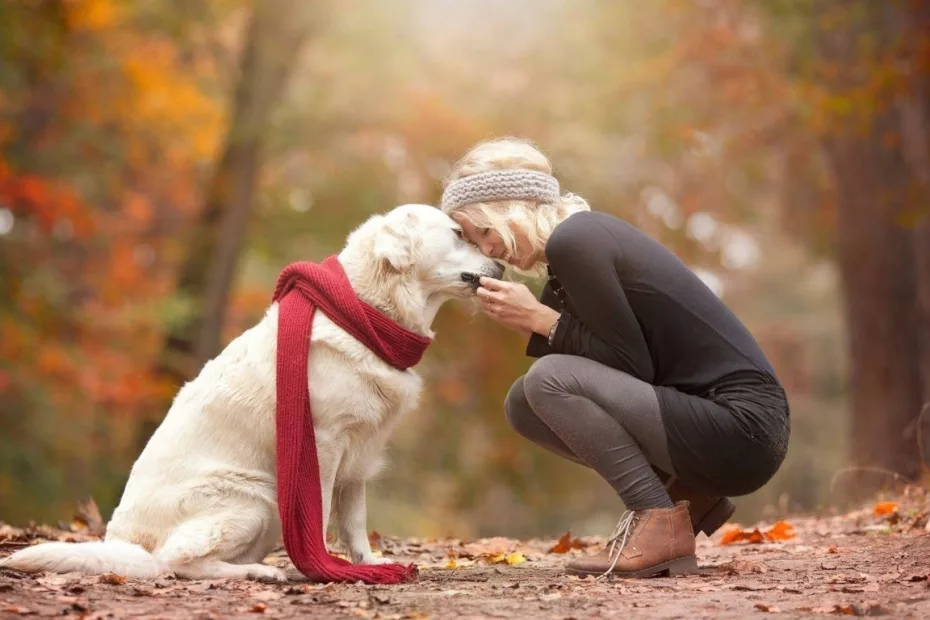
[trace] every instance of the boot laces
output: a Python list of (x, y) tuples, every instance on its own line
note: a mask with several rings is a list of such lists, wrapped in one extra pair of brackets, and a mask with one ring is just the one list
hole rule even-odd
[(612, 558), (612, 562), (610, 566), (598, 579), (600, 579), (610, 574), (614, 569), (619, 560), (627, 542), (636, 517), (636, 512), (627, 510), (623, 514), (617, 524), (613, 532), (608, 539), (610, 546), (608, 552), (608, 559)]

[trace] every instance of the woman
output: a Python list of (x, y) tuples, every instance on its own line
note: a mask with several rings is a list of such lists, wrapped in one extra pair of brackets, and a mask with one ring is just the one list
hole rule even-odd
[(554, 453), (595, 470), (617, 492), (627, 509), (602, 552), (569, 563), (568, 572), (636, 577), (696, 572), (695, 537), (699, 531), (711, 536), (732, 515), (734, 507), (725, 497), (749, 494), (768, 482), (784, 460), (790, 430), (788, 401), (767, 358), (744, 325), (674, 254), (623, 220), (604, 213), (592, 212), (583, 198), (561, 193), (547, 158), (527, 141), (503, 139), (478, 144), (457, 163), (445, 183), (441, 208), (461, 226), (463, 236), (487, 255), (505, 262), (521, 273), (549, 277), (539, 301), (523, 284), (482, 278), (478, 292), (485, 312), (496, 321), (529, 337), (527, 356), (538, 358), (527, 373), (515, 381), (504, 403), (507, 419), (518, 433)]

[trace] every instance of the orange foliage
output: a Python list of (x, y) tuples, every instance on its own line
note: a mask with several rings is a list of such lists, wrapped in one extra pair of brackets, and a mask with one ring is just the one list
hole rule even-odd
[(770, 528), (763, 532), (756, 528), (750, 531), (742, 529), (738, 527), (734, 527), (725, 532), (720, 541), (720, 545), (728, 545), (738, 543), (758, 544), (767, 541), (783, 541), (793, 539), (795, 535), (793, 526), (784, 521), (778, 521)]
[[(60, 80), (55, 93), (41, 95), (53, 112), (42, 131), (26, 139), (15, 126), (0, 128), (0, 208), (10, 209), (15, 221), (12, 235), (1, 238), (16, 266), (0, 276), (0, 396), (8, 410), (33, 419), (60, 420), (62, 425), (24, 427), (24, 437), (36, 445), (46, 445), (61, 462), (47, 467), (79, 470), (97, 458), (117, 461), (131, 450), (137, 421), (163, 412), (158, 405), (165, 395), (165, 385), (151, 370), (165, 324), (160, 307), (173, 285), (176, 259), (168, 250), (199, 205), (204, 170), (210, 164), (222, 133), (225, 101), (209, 92), (212, 67), (199, 62), (197, 71), (172, 40), (143, 26), (133, 13), (144, 8), (114, 0), (70, 0), (62, 5), (64, 35), (39, 19), (24, 17), (12, 28), (33, 29), (50, 50), (68, 56), (67, 71), (62, 73), (52, 52), (34, 57), (34, 72)], [(0, 98), (0, 112), (12, 119), (11, 109), (33, 105), (28, 80), (21, 88), (6, 90)], [(27, 480), (10, 490), (22, 505)], [(0, 505), (12, 505), (12, 499), (0, 488)], [(100, 438), (73, 436), (93, 428)], [(20, 69), (15, 58), (5, 58), (13, 71)], [(91, 441), (107, 442), (98, 455)], [(27, 15), (12, 9), (6, 16)]]
[(886, 502), (881, 502), (877, 503), (874, 507), (874, 514), (877, 516), (884, 516), (892, 514), (897, 512), (899, 507), (898, 502), (888, 501)]
[(589, 546), (577, 539), (571, 539), (571, 532), (565, 532), (559, 539), (556, 544), (547, 551), (550, 553), (563, 554), (568, 552), (572, 549), (582, 549)]

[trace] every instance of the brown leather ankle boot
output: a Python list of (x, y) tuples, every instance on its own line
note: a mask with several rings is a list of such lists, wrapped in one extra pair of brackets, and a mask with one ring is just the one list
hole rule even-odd
[[(699, 492), (687, 486), (675, 479), (667, 490), (672, 501), (676, 503), (683, 500), (689, 502), (694, 535), (703, 532), (709, 537), (727, 522), (732, 516), (735, 511), (735, 506), (725, 497), (714, 496)], [(660, 469), (653, 467), (654, 471), (663, 483), (668, 485), (669, 475)]]
[(673, 508), (650, 509), (639, 511), (626, 511), (608, 541), (606, 548), (596, 555), (580, 558), (569, 563), (566, 568), (567, 572), (578, 575), (615, 575), (621, 577), (649, 577), (661, 574), (676, 575), (695, 573), (698, 569), (695, 553), (695, 541), (687, 501), (681, 501)]

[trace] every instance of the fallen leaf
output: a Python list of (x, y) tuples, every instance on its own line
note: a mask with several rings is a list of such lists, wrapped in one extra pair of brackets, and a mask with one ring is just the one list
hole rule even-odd
[(741, 591), (764, 591), (773, 590), (777, 588), (773, 585), (756, 585), (742, 584), (738, 584), (731, 587), (732, 590)]
[(10, 605), (3, 610), (9, 613), (21, 615), (31, 615), (37, 613), (25, 607), (14, 605)]
[(742, 542), (746, 542), (755, 544), (764, 542), (764, 537), (758, 529), (748, 532), (737, 527), (733, 527), (724, 533), (720, 541), (720, 545), (728, 545)]
[(253, 613), (264, 613), (267, 609), (267, 605), (263, 603), (257, 603), (249, 610)]
[(899, 506), (897, 502), (880, 502), (874, 505), (874, 514), (877, 516), (883, 516), (895, 513), (898, 511)]
[(720, 545), (728, 545), (743, 542), (751, 544), (758, 544), (767, 541), (780, 541), (792, 539), (795, 537), (794, 529), (792, 525), (784, 521), (778, 521), (771, 527), (764, 532), (756, 528), (751, 531), (745, 530), (738, 527), (731, 528), (724, 533), (720, 541)]
[(495, 537), (488, 539), (483, 539), (475, 542), (462, 545), (458, 552), (458, 557), (476, 559), (483, 556), (494, 556), (511, 552), (516, 542), (510, 539), (502, 537)]
[(829, 547), (827, 551), (828, 554), (834, 554), (838, 553), (838, 551), (836, 547)]
[(717, 571), (728, 575), (757, 574), (767, 573), (768, 567), (761, 563), (738, 559), (735, 559), (716, 567)]
[(85, 529), (92, 535), (99, 536), (105, 534), (105, 524), (100, 512), (99, 508), (93, 498), (86, 498), (78, 502), (76, 513), (71, 524), (79, 524), (81, 529)]
[(830, 613), (841, 615), (859, 615), (858, 610), (855, 605), (850, 604), (845, 605), (834, 605), (833, 609)]
[(559, 539), (556, 544), (549, 549), (548, 553), (564, 554), (573, 549), (584, 549), (587, 545), (579, 540), (571, 538), (571, 533), (570, 531), (563, 534)]
[(871, 616), (879, 616), (891, 614), (891, 610), (885, 606), (879, 603), (874, 603), (869, 605), (868, 609), (866, 611), (866, 615)]
[(509, 565), (514, 565), (522, 563), (526, 561), (525, 557), (522, 553), (516, 552), (509, 553), (503, 553), (494, 555), (488, 554), (480, 557), (491, 564), (499, 564), (503, 563)]
[(374, 548), (380, 548), (383, 546), (383, 542), (382, 535), (376, 531), (372, 531), (369, 535), (369, 541), (370, 545)]
[(795, 538), (794, 527), (789, 523), (785, 521), (777, 521), (770, 529), (763, 533), (766, 539), (772, 541), (780, 541), (789, 540)]
[(448, 560), (446, 564), (445, 563), (445, 568), (450, 569), (455, 569), (457, 565), (456, 562), (456, 554), (454, 549), (450, 548), (448, 551)]
[(101, 583), (112, 585), (123, 585), (128, 579), (124, 576), (118, 575), (114, 573), (101, 574), (98, 580)]
[(758, 603), (754, 605), (755, 610), (756, 609), (763, 612), (776, 613), (781, 613), (778, 607), (773, 606), (760, 603)]

